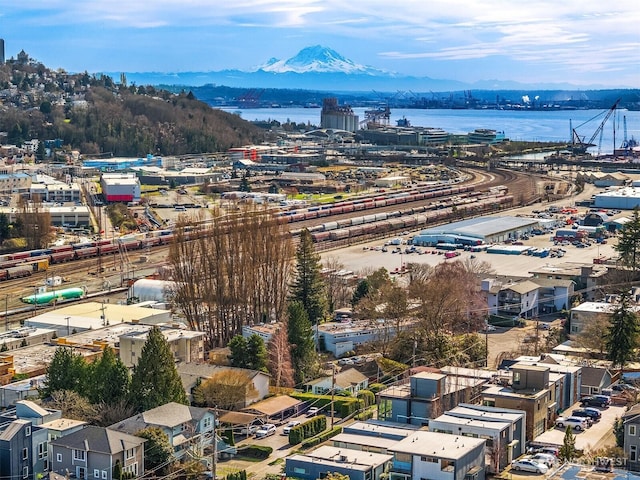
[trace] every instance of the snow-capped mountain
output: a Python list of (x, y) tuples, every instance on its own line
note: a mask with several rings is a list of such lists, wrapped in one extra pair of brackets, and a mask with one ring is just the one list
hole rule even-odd
[(310, 73), (341, 73), (352, 74), (383, 75), (389, 73), (367, 66), (357, 64), (341, 55), (330, 48), (317, 45), (304, 48), (295, 55), (287, 60), (280, 60), (272, 58), (263, 65), (257, 68), (260, 70), (275, 73), (297, 73), (301, 74)]

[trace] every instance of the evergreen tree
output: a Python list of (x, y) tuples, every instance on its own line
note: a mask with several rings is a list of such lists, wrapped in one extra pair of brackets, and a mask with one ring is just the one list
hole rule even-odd
[(354, 306), (363, 298), (370, 292), (371, 288), (370, 282), (366, 277), (358, 282), (356, 288), (353, 293), (351, 301), (352, 306)]
[(291, 346), (291, 359), (294, 369), (294, 377), (296, 382), (300, 383), (304, 382), (311, 370), (315, 362), (316, 355), (315, 348), (313, 327), (301, 302), (294, 301), (289, 304), (288, 313), (287, 334), (289, 343)]
[(168, 437), (160, 427), (148, 427), (137, 432), (135, 435), (147, 440), (144, 445), (145, 469), (152, 470), (159, 469), (154, 473), (157, 475), (164, 475), (168, 470), (168, 462), (173, 458), (173, 448), (170, 443)]
[(606, 334), (606, 339), (607, 359), (611, 361), (613, 367), (618, 367), (622, 370), (626, 364), (634, 358), (635, 354), (635, 350), (638, 346), (638, 336), (639, 332), (637, 315), (629, 307), (629, 293), (623, 293), (620, 298), (620, 302), (614, 311), (611, 318), (610, 325)]
[(577, 455), (575, 436), (572, 431), (571, 426), (567, 426), (565, 432), (563, 443), (559, 451), (559, 456), (562, 460), (567, 461), (571, 461)]
[(311, 235), (307, 229), (303, 229), (300, 235), (300, 241), (296, 251), (296, 262), (294, 278), (291, 288), (291, 299), (300, 302), (307, 314), (309, 320), (313, 326), (322, 321), (326, 313), (326, 296), (325, 287), (321, 273), (322, 268), (320, 255), (315, 252)]
[(103, 402), (107, 404), (112, 404), (124, 398), (128, 398), (131, 380), (129, 370), (115, 353), (111, 347), (107, 346), (104, 350), (100, 359), (93, 363), (89, 368), (87, 396), (93, 404)]
[(241, 335), (236, 335), (229, 341), (228, 345), (227, 345), (230, 351), (230, 355), (228, 356), (231, 366), (239, 368), (248, 368), (247, 349), (248, 347), (246, 338)]
[(624, 224), (620, 232), (618, 243), (615, 248), (619, 253), (623, 265), (634, 270), (638, 270), (640, 259), (640, 211), (638, 207), (635, 207), (630, 221)]
[(154, 326), (149, 332), (147, 340), (144, 345), (139, 359), (133, 370), (130, 393), (130, 400), (138, 411), (144, 411), (172, 402), (188, 404), (187, 397), (175, 365), (175, 360), (169, 345), (158, 327)]
[(260, 371), (267, 371), (267, 350), (263, 339), (258, 334), (252, 334), (247, 341), (247, 348), (246, 355), (248, 364), (247, 368)]
[(248, 181), (248, 175), (249, 177), (248, 170), (247, 172), (246, 170), (241, 179), (239, 187), (239, 191), (244, 192), (249, 192), (252, 190)]
[(58, 347), (55, 352), (47, 371), (46, 377), (43, 388), (40, 393), (42, 397), (50, 397), (53, 392), (61, 390), (69, 390), (80, 394), (84, 394), (84, 388), (87, 378), (87, 365), (82, 356), (68, 347)]

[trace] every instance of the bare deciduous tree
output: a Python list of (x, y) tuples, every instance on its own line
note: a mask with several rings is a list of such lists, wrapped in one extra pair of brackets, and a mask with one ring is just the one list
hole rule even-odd
[(286, 226), (265, 209), (245, 207), (241, 212), (223, 216), (216, 212), (210, 221), (178, 224), (175, 230), (175, 240), (170, 249), (169, 260), (177, 286), (175, 290), (175, 301), (192, 329), (206, 332), (210, 346), (225, 346), (233, 336), (240, 333), (243, 325), (258, 323), (282, 318), (286, 309), (287, 292), (293, 252), (289, 233)]
[(294, 376), (293, 367), (291, 359), (291, 346), (288, 341), (286, 324), (277, 329), (271, 338), (267, 346), (268, 352), (268, 368), (271, 375), (275, 387), (294, 387)]

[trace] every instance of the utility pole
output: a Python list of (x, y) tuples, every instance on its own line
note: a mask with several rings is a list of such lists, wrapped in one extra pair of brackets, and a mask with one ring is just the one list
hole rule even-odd
[(331, 399), (331, 429), (335, 428), (334, 427), (334, 409), (335, 387), (335, 376), (336, 366), (337, 365), (333, 364), (332, 371), (332, 378)]
[(216, 423), (218, 420), (218, 412), (217, 408), (214, 408), (213, 434), (212, 464), (211, 467), (212, 476), (212, 480), (217, 480), (216, 474), (217, 468), (217, 442)]

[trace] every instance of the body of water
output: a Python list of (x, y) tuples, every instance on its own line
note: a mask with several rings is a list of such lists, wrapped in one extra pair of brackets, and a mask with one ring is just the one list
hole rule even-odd
[[(608, 111), (598, 110), (526, 111), (503, 110), (391, 109), (390, 125), (395, 125), (398, 120), (405, 118), (414, 126), (440, 128), (452, 134), (465, 134), (479, 128), (491, 129), (504, 132), (506, 137), (512, 140), (567, 142), (571, 141), (571, 127), (576, 130), (584, 142), (588, 141), (597, 130)], [(614, 123), (615, 125), (615, 144), (618, 149), (624, 141), (624, 118), (627, 125), (627, 138), (640, 140), (640, 111), (618, 110), (610, 117), (602, 130), (602, 135), (598, 134), (592, 143), (599, 145), (601, 154), (612, 153), (614, 146)], [(237, 114), (247, 121), (261, 121), (276, 120), (282, 123), (291, 122), (320, 125), (321, 108), (283, 108), (233, 109), (225, 110)], [(365, 108), (354, 108), (354, 112), (363, 121)], [(591, 148), (590, 153), (598, 153), (598, 147)]]

